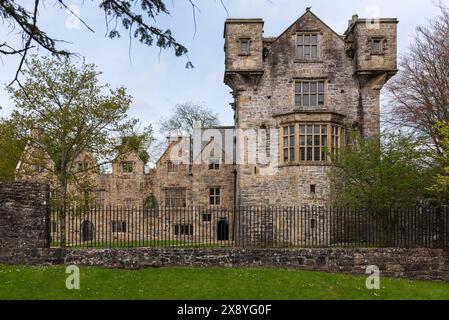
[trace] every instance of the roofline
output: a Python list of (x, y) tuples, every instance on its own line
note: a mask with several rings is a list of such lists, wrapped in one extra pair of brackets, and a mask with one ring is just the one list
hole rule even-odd
[(273, 42), (277, 41), (280, 38), (287, 32), (300, 20), (307, 14), (309, 13), (313, 16), (326, 27), (334, 33), (337, 37), (343, 41), (342, 35), (340, 35), (332, 28), (322, 20), (309, 9), (306, 9), (306, 12), (297, 19), (277, 37), (276, 38)]
[(225, 24), (230, 23), (264, 23), (264, 20), (261, 18), (230, 18), (225, 20)]
[(225, 38), (226, 36), (226, 26), (227, 24), (240, 23), (259, 23), (263, 25), (264, 25), (264, 20), (261, 18), (228, 18), (230, 19), (226, 19), (224, 25), (223, 37)]
[[(373, 19), (362, 18), (358, 18), (358, 19), (352, 22), (351, 24), (346, 30), (343, 35), (344, 38), (346, 38), (353, 29), (354, 28), (356, 24), (362, 23), (366, 23), (373, 20)], [(399, 22), (400, 21), (396, 18), (380, 18), (378, 19), (374, 19), (378, 21), (376, 22), (383, 23), (394, 23), (398, 24)]]

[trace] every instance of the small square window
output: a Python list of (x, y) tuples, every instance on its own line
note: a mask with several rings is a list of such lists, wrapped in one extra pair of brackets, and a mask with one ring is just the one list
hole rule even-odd
[(209, 191), (209, 204), (212, 205), (220, 205), (221, 201), (221, 195), (220, 188), (210, 188)]
[(240, 55), (249, 55), (250, 53), (250, 39), (240, 39)]
[(220, 168), (220, 164), (218, 160), (211, 160), (209, 163), (209, 170), (219, 170)]
[(78, 162), (78, 172), (83, 172), (87, 171), (89, 167), (89, 163), (87, 162)]
[(113, 220), (111, 224), (111, 228), (113, 233), (125, 233), (126, 231), (126, 223), (125, 221), (121, 221)]
[(133, 171), (133, 163), (131, 162), (122, 162), (121, 165), (123, 174), (124, 173), (132, 173)]
[(371, 48), (371, 53), (372, 55), (381, 54), (383, 53), (383, 39), (377, 38), (379, 39), (372, 39)]
[(193, 236), (193, 225), (175, 225), (175, 235)]
[(315, 184), (311, 184), (310, 187), (310, 194), (316, 194), (316, 185)]
[(212, 214), (203, 214), (202, 217), (202, 221), (205, 222), (211, 222), (212, 220)]

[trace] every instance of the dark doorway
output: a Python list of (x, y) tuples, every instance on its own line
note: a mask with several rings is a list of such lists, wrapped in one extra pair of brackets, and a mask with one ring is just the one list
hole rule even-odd
[(90, 241), (92, 241), (94, 238), (94, 225), (89, 221), (84, 221), (81, 225), (81, 238), (83, 242)]
[(229, 239), (229, 225), (226, 219), (222, 219), (218, 222), (217, 227), (217, 240), (220, 241), (228, 241)]

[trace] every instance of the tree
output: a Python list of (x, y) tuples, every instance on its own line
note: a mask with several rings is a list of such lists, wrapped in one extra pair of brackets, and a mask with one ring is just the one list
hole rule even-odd
[[(68, 187), (70, 182), (76, 181), (79, 186), (83, 184), (77, 182), (84, 173), (74, 170), (75, 159), (84, 152), (88, 152), (96, 159), (95, 166), (111, 162), (129, 149), (125, 146), (142, 150), (139, 145), (144, 145), (151, 136), (151, 128), (147, 128), (145, 132), (139, 135), (134, 134), (137, 130), (138, 120), (128, 118), (127, 113), (131, 102), (131, 98), (123, 87), (111, 89), (109, 85), (100, 85), (97, 78), (99, 74), (93, 64), (74, 65), (67, 58), (62, 60), (52, 59), (47, 57), (40, 59), (33, 57), (26, 72), (26, 80), (20, 88), (8, 87), (17, 109), (11, 114), (13, 119), (28, 129), (39, 128), (39, 135), (32, 134), (28, 143), (41, 146), (46, 150), (40, 153), (41, 157), (22, 157), (22, 161), (26, 162), (30, 165), (37, 164), (39, 168), (44, 167), (45, 171), (55, 177), (60, 207), (64, 219), (68, 196)], [(86, 172), (95, 168), (86, 168)], [(64, 236), (60, 242), (64, 243)]]
[[(123, 31), (146, 46), (151, 46), (155, 45), (161, 49), (173, 48), (176, 56), (186, 55), (188, 61), (186, 67), (190, 69), (193, 65), (187, 56), (188, 49), (175, 39), (170, 29), (164, 30), (157, 26), (156, 18), (160, 15), (171, 15), (164, 0), (98, 0), (100, 10), (99, 15), (105, 22), (107, 30), (107, 36), (112, 39), (120, 37)], [(10, 27), (13, 32), (17, 30), (22, 39), (22, 45), (17, 48), (6, 42), (0, 43), (0, 55), (21, 55), (22, 57), (13, 82), (19, 82), (18, 77), (26, 60), (27, 53), (34, 47), (41, 47), (57, 57), (68, 57), (75, 53), (59, 48), (58, 44), (64, 41), (49, 36), (49, 32), (41, 27), (39, 19), (39, 12), (46, 9), (43, 0), (35, 0), (29, 1), (29, 7), (19, 4), (17, 0), (0, 0), (0, 17), (6, 26)], [(62, 14), (69, 12), (90, 31), (95, 32), (92, 28), (74, 12), (66, 0), (56, 0), (54, 4), (59, 6)], [(185, 0), (192, 6), (194, 23), (196, 28), (196, 14), (198, 10), (194, 0)], [(222, 0), (220, 0), (221, 5), (227, 10)]]
[(421, 147), (421, 141), (409, 138), (400, 133), (390, 133), (384, 132), (381, 137), (364, 139), (355, 133), (351, 135), (352, 142), (343, 147), (334, 161), (334, 165), (331, 171), (332, 191), (332, 197), (334, 205), (375, 209), (383, 209), (391, 207), (402, 207), (413, 205), (426, 198), (426, 188), (431, 184), (431, 166), (426, 164), (428, 154)]
[(188, 103), (178, 104), (171, 110), (170, 116), (161, 119), (160, 122), (161, 132), (167, 135), (191, 135), (196, 124), (200, 125), (202, 127), (209, 127), (219, 125), (218, 115), (213, 113), (212, 111), (200, 105), (187, 102)]
[(449, 122), (440, 122), (436, 124), (436, 130), (440, 138), (440, 143), (442, 151), (441, 155), (437, 157), (439, 169), (436, 175), (435, 174), (433, 185), (428, 190), (432, 192), (446, 204), (449, 199)]
[(411, 133), (424, 134), (427, 139), (426, 144), (437, 156), (442, 154), (441, 138), (435, 125), (435, 123), (449, 121), (449, 46), (447, 41), (449, 34), (449, 8), (440, 3), (441, 14), (430, 22), (428, 26), (421, 26), (417, 28), (415, 38), (406, 55), (402, 57), (399, 74), (391, 80), (387, 86), (391, 99), (391, 107), (389, 111), (389, 121), (394, 125), (411, 129)]
[(20, 127), (10, 119), (0, 119), (0, 181), (12, 181), (15, 179), (15, 175), (16, 167), (19, 161), (26, 143), (27, 139), (20, 130)]

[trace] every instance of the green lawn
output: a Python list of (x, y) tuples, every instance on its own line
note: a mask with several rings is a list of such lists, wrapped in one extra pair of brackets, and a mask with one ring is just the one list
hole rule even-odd
[(0, 266), (0, 299), (449, 299), (449, 284), (381, 278), (381, 290), (371, 292), (365, 288), (365, 277), (348, 275), (278, 269), (250, 269), (234, 268), (230, 269), (218, 268), (167, 268), (132, 270), (117, 270), (81, 267), (81, 289), (69, 291), (65, 287), (66, 274), (64, 266), (44, 267)]

